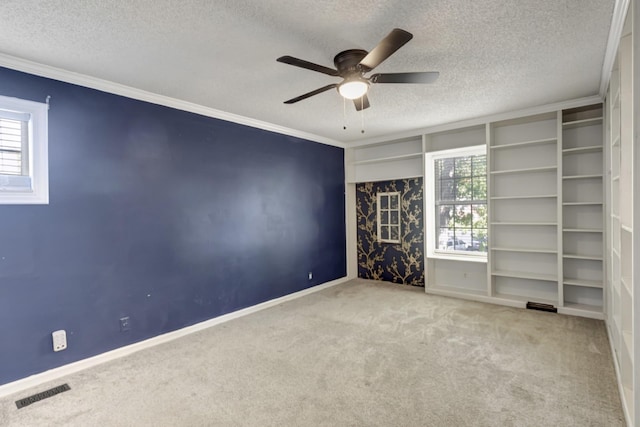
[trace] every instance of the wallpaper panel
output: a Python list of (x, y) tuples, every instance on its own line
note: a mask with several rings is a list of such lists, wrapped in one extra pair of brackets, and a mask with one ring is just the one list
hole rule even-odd
[[(423, 178), (418, 178), (378, 182), (360, 183), (356, 185), (357, 211), (357, 223), (358, 277), (368, 279), (388, 281), (396, 283), (417, 286), (424, 286), (424, 258), (423, 187)], [(401, 192), (401, 243), (397, 244), (387, 243), (378, 243), (377, 238), (377, 192)]]

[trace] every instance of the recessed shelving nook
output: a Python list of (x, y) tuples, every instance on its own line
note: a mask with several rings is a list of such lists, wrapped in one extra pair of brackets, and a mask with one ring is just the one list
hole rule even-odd
[(558, 200), (557, 176), (559, 172), (558, 152), (557, 111), (544, 114), (491, 123), (487, 128), (488, 136), (490, 183), (490, 231), (489, 294), (494, 297), (516, 301), (529, 301), (557, 305), (558, 297), (558, 249), (557, 238), (559, 225), (557, 212)]
[(567, 309), (603, 313), (604, 263), (604, 182), (603, 109), (601, 104), (596, 104), (562, 111), (562, 222), (563, 226), (562, 281), (561, 293), (563, 297), (562, 305)]

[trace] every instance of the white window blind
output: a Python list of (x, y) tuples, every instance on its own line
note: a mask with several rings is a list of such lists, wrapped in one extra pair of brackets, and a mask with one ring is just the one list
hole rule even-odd
[(0, 110), (0, 174), (5, 175), (18, 175), (25, 176), (29, 175), (28, 148), (28, 132), (30, 116), (28, 113), (19, 113)]

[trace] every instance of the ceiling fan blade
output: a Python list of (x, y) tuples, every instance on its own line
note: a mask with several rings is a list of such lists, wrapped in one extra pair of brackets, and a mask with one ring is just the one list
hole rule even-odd
[(396, 28), (391, 31), (384, 39), (380, 41), (376, 47), (371, 51), (361, 60), (359, 65), (367, 71), (371, 71), (405, 44), (412, 39), (413, 35), (410, 33), (404, 30)]
[(336, 87), (339, 85), (337, 84), (330, 84), (315, 90), (299, 96), (291, 99), (284, 102), (286, 104), (292, 104), (308, 98), (326, 91)]
[(278, 57), (277, 61), (283, 63), (299, 67), (333, 76), (339, 76), (338, 72), (337, 70), (313, 63), (300, 59), (289, 56), (283, 56), (279, 58)]
[(439, 72), (408, 72), (406, 73), (384, 73), (372, 75), (369, 80), (373, 83), (399, 83), (422, 84), (431, 83), (437, 80), (439, 76)]
[(353, 100), (356, 110), (359, 111), (366, 109), (370, 107), (370, 104), (368, 98), (366, 94), (365, 94), (360, 98), (358, 98)]

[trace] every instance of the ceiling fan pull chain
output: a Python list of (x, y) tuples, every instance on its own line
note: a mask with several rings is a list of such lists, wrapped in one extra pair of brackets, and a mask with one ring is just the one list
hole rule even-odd
[(343, 130), (345, 130), (347, 129), (346, 124), (346, 98), (343, 97)]
[(361, 102), (361, 133), (365, 134), (364, 125), (364, 96), (360, 98)]

